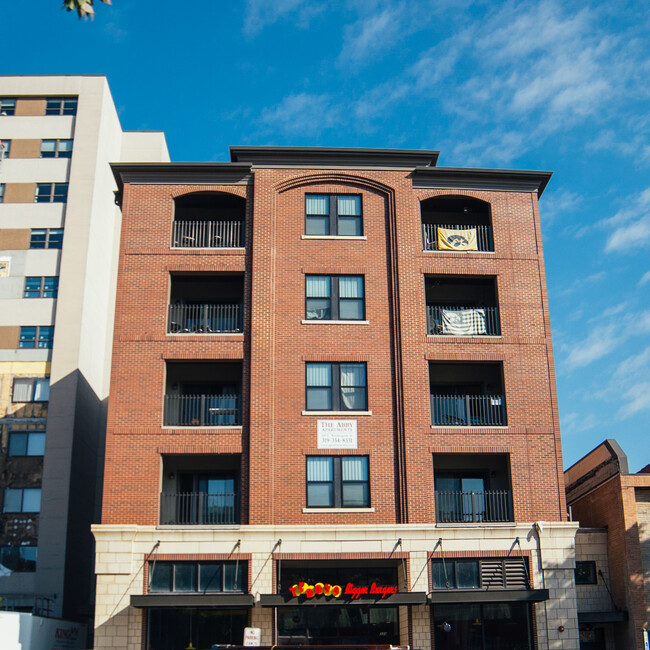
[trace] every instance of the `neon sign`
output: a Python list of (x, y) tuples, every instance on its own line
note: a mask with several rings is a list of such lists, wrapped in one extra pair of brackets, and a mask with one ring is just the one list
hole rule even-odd
[(332, 585), (328, 583), (318, 582), (312, 585), (302, 581), (288, 588), (293, 597), (304, 596), (309, 599), (318, 596), (331, 597), (338, 598), (342, 595), (351, 597), (352, 601), (364, 596), (371, 596), (384, 598), (388, 595), (398, 593), (397, 586), (393, 585), (379, 585), (374, 582), (369, 585), (355, 585), (352, 583), (347, 583), (344, 590), (340, 585)]

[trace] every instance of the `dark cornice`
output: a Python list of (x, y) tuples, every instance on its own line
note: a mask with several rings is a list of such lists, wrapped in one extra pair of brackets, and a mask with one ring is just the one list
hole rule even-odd
[(246, 184), (250, 182), (252, 177), (251, 165), (244, 163), (177, 163), (162, 162), (158, 163), (112, 163), (111, 167), (120, 193), (125, 183), (146, 184)]
[(413, 187), (422, 188), (476, 189), (487, 190), (516, 191), (530, 192), (537, 191), (540, 197), (552, 176), (552, 172), (541, 171), (463, 168), (417, 167), (412, 174)]
[(172, 594), (157, 594), (131, 595), (130, 602), (131, 606), (138, 608), (157, 607), (207, 607), (211, 606), (232, 607), (250, 607), (254, 606), (254, 596), (250, 594), (222, 593), (212, 593), (208, 594), (200, 593), (189, 593), (183, 594), (176, 593)]
[(412, 168), (422, 166), (435, 166), (440, 152), (429, 150), (374, 149), (348, 148), (302, 147), (268, 147), (246, 146), (230, 146), (231, 162), (246, 162), (255, 165), (294, 166), (312, 166), (316, 165), (346, 167), (365, 167)]
[(448, 591), (444, 590), (430, 592), (427, 597), (430, 604), (441, 603), (470, 603), (493, 602), (541, 602), (549, 599), (550, 595), (548, 589), (504, 589), (500, 590), (452, 590)]

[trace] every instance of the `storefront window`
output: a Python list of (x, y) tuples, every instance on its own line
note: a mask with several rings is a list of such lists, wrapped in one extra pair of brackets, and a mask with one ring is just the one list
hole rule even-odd
[(434, 630), (436, 650), (532, 650), (530, 631), (530, 607), (527, 603), (509, 602), (487, 603), (438, 604), (434, 606)]
[(148, 633), (147, 646), (148, 650), (174, 650), (191, 647), (199, 649), (230, 645), (242, 645), (244, 628), (248, 625), (248, 610), (224, 609), (206, 609), (152, 608), (148, 614)]
[(149, 592), (165, 592), (245, 592), (247, 581), (247, 562), (166, 562), (151, 562), (149, 566), (150, 576)]

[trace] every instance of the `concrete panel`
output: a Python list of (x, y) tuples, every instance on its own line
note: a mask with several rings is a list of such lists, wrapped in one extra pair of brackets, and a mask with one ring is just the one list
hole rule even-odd
[(20, 328), (16, 326), (0, 326), (0, 349), (17, 349), (18, 343)]
[(11, 146), (10, 159), (33, 158), (40, 158), (41, 139), (19, 139), (17, 140), (13, 140)]
[[(0, 364), (4, 362), (13, 363), (21, 363), (25, 362), (29, 363), (38, 362), (48, 362), (51, 357), (51, 349), (5, 349), (7, 350), (0, 349)], [(44, 373), (30, 373), (36, 375)]]
[[(2, 171), (2, 176), (5, 183), (19, 183), (28, 180), (38, 183), (61, 182), (67, 182), (70, 159), (60, 158), (52, 158), (16, 159), (12, 158), (3, 162)], [(32, 194), (31, 200), (33, 203), (34, 197)]]
[(138, 132), (124, 132), (122, 140), (121, 162), (151, 162), (168, 161), (169, 157), (164, 132)]
[(63, 227), (66, 204), (58, 203), (43, 203), (39, 204), (33, 203), (33, 197), (30, 203), (12, 204), (0, 203), (0, 228), (54, 228)]
[(6, 118), (0, 116), (0, 124), (4, 138), (13, 140), (22, 139), (52, 139), (57, 138), (64, 139), (68, 139), (72, 138), (74, 130), (74, 122), (75, 118), (71, 116), (44, 116), (40, 117), (24, 116), (9, 116)]
[[(35, 182), (29, 183), (24, 183), (7, 183), (5, 187), (4, 204), (18, 203), (34, 203), (35, 195)], [(9, 161), (4, 161), (8, 163)]]
[(46, 100), (43, 98), (18, 98), (16, 104), (15, 115), (20, 116), (45, 116)]
[(54, 322), (56, 300), (50, 299), (26, 299), (19, 298), (15, 299), (6, 299), (3, 303), (3, 308), (0, 312), (0, 326), (31, 325), (52, 325)]
[(24, 250), (29, 249), (31, 232), (31, 229), (0, 229), (0, 250)]
[(60, 250), (56, 249), (30, 249), (25, 255), (24, 276), (49, 276), (58, 275), (59, 271)]

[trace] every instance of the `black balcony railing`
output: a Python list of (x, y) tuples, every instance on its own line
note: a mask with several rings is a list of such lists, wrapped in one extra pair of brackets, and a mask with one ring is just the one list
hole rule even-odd
[[(434, 224), (422, 224), (423, 244), (424, 251), (432, 251), (439, 250), (438, 241), (438, 228), (442, 228), (450, 230), (474, 230), (476, 234), (477, 251), (486, 251), (490, 252), (494, 251), (493, 239), (491, 226), (479, 225), (456, 225)], [(464, 250), (462, 247), (457, 250)]]
[(442, 395), (432, 394), (430, 397), (432, 425), (441, 426), (503, 426), (507, 424), (505, 401), (504, 395)]
[(164, 424), (168, 426), (233, 426), (241, 424), (241, 399), (239, 395), (165, 395)]
[(484, 307), (478, 308), (454, 306), (427, 305), (427, 332), (431, 335), (456, 336), (496, 336), (500, 335), (499, 311), (497, 307)]
[(182, 304), (168, 306), (168, 333), (216, 333), (243, 332), (242, 311), (240, 304)]
[(478, 523), (485, 522), (492, 523), (513, 521), (511, 501), (511, 490), (492, 490), (490, 491), (435, 491), (436, 515), (436, 522), (441, 523)]
[(189, 248), (234, 248), (243, 247), (243, 221), (209, 221), (174, 221), (172, 231), (172, 247)]
[(186, 524), (195, 525), (223, 525), (239, 523), (237, 504), (237, 495), (233, 493), (161, 493), (161, 505), (160, 524), (165, 525), (182, 525)]

